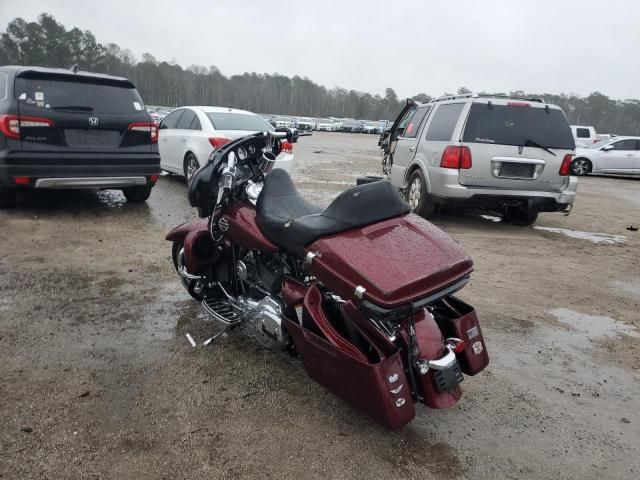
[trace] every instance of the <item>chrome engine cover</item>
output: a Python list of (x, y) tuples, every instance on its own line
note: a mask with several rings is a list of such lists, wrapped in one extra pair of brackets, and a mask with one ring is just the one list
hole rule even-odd
[(284, 323), (280, 303), (271, 296), (267, 296), (259, 301), (243, 298), (240, 302), (248, 307), (243, 314), (243, 323), (247, 329), (248, 333), (256, 339), (261, 345), (272, 350), (280, 351), (287, 347), (289, 343), (289, 339), (286, 331), (284, 327)]

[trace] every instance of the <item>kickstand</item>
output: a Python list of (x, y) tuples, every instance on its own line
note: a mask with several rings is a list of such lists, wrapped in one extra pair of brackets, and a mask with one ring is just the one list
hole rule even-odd
[(203, 346), (207, 346), (208, 345), (216, 339), (223, 335), (225, 332), (226, 334), (227, 329), (223, 329), (222, 331), (217, 333), (213, 336), (206, 340), (202, 343)]

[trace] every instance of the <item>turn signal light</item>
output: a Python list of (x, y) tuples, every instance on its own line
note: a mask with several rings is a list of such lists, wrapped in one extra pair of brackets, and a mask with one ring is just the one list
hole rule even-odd
[(470, 169), (472, 166), (472, 157), (470, 149), (465, 146), (457, 146), (451, 145), (446, 147), (442, 155), (440, 166), (444, 168), (459, 169)]
[(452, 347), (455, 353), (459, 353), (463, 351), (465, 347), (465, 345), (464, 341), (458, 338), (452, 337), (446, 340), (448, 344)]
[(54, 125), (53, 121), (48, 118), (19, 115), (0, 115), (0, 132), (9, 138), (20, 139), (20, 128), (35, 128), (50, 127)]
[(140, 122), (138, 123), (133, 123), (128, 125), (128, 130), (132, 131), (136, 131), (149, 132), (151, 141), (151, 143), (157, 143), (158, 139), (158, 128), (156, 122)]
[(559, 172), (559, 175), (564, 176), (566, 176), (570, 175), (570, 171), (571, 163), (573, 156), (572, 154), (566, 154), (563, 159)]
[(287, 153), (292, 153), (293, 145), (289, 142), (286, 140), (281, 140), (281, 150)]
[(220, 137), (215, 137), (211, 138), (208, 139), (210, 143), (214, 149), (217, 149), (228, 143), (230, 143), (230, 140), (226, 138)]

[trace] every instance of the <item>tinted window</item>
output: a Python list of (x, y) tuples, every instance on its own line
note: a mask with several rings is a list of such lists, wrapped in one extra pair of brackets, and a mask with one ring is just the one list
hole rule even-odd
[(182, 110), (176, 110), (167, 115), (161, 122), (160, 128), (165, 128), (172, 129), (176, 128), (177, 124), (185, 110), (181, 109)]
[(213, 126), (217, 130), (233, 130), (256, 131), (273, 131), (273, 127), (263, 119), (256, 115), (232, 113), (230, 112), (207, 112), (206, 114)]
[(616, 142), (612, 144), (613, 148), (613, 150), (636, 150), (636, 140), (634, 139), (626, 139), (628, 140), (623, 140)]
[(410, 120), (404, 132), (404, 138), (415, 138), (418, 134), (421, 125), (428, 112), (430, 111), (430, 107), (425, 107), (418, 109)]
[(144, 106), (141, 98), (135, 88), (110, 84), (88, 83), (78, 80), (69, 80), (53, 78), (26, 78), (18, 77), (15, 81), (15, 97), (22, 103), (30, 104), (35, 107), (50, 108), (75, 106), (84, 109), (90, 109), (91, 113), (116, 114), (136, 113), (143, 110)]
[(590, 133), (589, 129), (585, 128), (577, 128), (576, 131), (577, 132), (576, 134), (578, 138), (590, 138)]
[(474, 103), (471, 108), (463, 136), (463, 142), (526, 146), (527, 143), (534, 142), (545, 147), (573, 150), (575, 146), (574, 138), (566, 118), (561, 110), (530, 107), (499, 105), (492, 105), (481, 103)]
[(191, 123), (196, 115), (193, 111), (189, 110), (185, 110), (176, 127), (178, 129), (189, 129), (191, 124)]
[(195, 115), (190, 125), (190, 129), (193, 130), (201, 130), (201, 125), (199, 119), (197, 115)]
[(454, 104), (450, 104), (440, 105), (437, 109), (426, 134), (426, 140), (439, 141), (450, 141), (459, 117), (464, 105), (463, 103), (456, 103)]
[(402, 136), (404, 135), (404, 131), (407, 125), (415, 112), (417, 108), (416, 106), (411, 106), (404, 114), (398, 125), (396, 132), (397, 132), (397, 136)]

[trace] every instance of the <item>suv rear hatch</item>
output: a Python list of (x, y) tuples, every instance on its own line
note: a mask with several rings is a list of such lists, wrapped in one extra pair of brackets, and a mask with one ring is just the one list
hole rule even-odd
[(461, 185), (500, 189), (542, 191), (562, 191), (566, 186), (568, 177), (559, 175), (564, 157), (572, 153), (575, 147), (572, 133), (568, 122), (562, 110), (535, 101), (496, 100), (478, 99), (471, 105), (461, 139), (462, 143), (470, 148), (472, 155), (472, 165), (470, 169), (461, 169), (459, 179)]
[[(157, 133), (138, 93), (132, 83), (125, 79), (112, 78), (88, 75), (51, 73), (26, 69), (17, 75), (14, 89), (21, 121), (20, 133), (22, 150), (30, 152), (117, 153), (128, 154), (153, 152), (152, 135)], [(33, 119), (31, 123), (25, 122), (25, 117)]]

